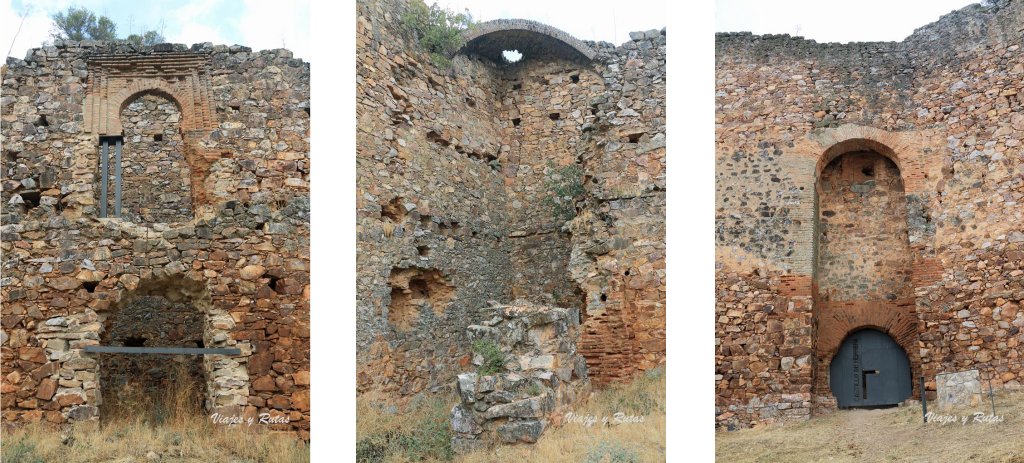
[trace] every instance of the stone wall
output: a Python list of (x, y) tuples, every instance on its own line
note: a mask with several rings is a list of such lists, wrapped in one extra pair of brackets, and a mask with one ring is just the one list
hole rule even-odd
[[(1024, 173), (1021, 152), (1024, 118), (1020, 97), (1024, 73), (1020, 49), (1024, 32), (1024, 3), (1002, 0), (953, 12), (898, 43), (820, 44), (797, 37), (732, 33), (716, 35), (716, 269), (717, 277), (716, 369), (718, 421), (721, 425), (742, 426), (786, 417), (754, 412), (790, 404), (780, 394), (807, 394), (817, 412), (835, 407), (827, 379), (828, 364), (848, 332), (871, 326), (892, 336), (909, 354), (913, 378), (925, 375), (928, 395), (934, 395), (936, 374), (978, 368), (999, 378), (995, 387), (1020, 387), (1020, 363), (1022, 276), (1019, 263)], [(874, 152), (874, 174), (898, 172), (903, 192), (883, 193), (874, 186), (876, 205), (858, 210), (872, 214), (837, 224), (836, 198), (817, 188), (832, 175), (829, 165), (860, 152)], [(809, 346), (814, 353), (811, 383), (771, 361), (755, 362), (751, 354), (798, 346)], [(769, 339), (760, 334), (771, 318), (762, 307), (770, 301), (774, 307), (804, 307), (812, 319), (793, 323), (791, 337)], [(868, 182), (852, 170), (844, 195), (855, 199)], [(830, 248), (846, 242), (841, 253)], [(847, 212), (856, 203), (841, 202)]]
[(559, 420), (577, 401), (586, 399), (590, 388), (585, 358), (576, 350), (581, 333), (579, 310), (535, 305), (518, 299), (508, 306), (493, 306), (494, 318), (467, 327), (467, 334), (477, 347), (472, 364), (477, 367), (477, 371), (457, 375), (457, 391), (462, 401), (451, 410), (451, 423), (454, 433), (452, 448), (459, 453), (499, 444), (535, 443), (552, 420)]
[[(189, 301), (201, 318), (201, 342), (207, 347), (237, 347), (241, 356), (209, 355), (203, 361), (204, 405), (209, 413), (286, 416), (289, 423), (274, 426), (309, 436), (309, 66), (284, 49), (256, 52), (242, 46), (172, 45), (138, 48), (123, 43), (55, 41), (53, 45), (31, 50), (24, 60), (9, 58), (3, 78), (2, 116), (3, 222), (2, 413), (6, 422), (46, 421), (55, 423), (95, 419), (106, 392), (107, 358), (83, 351), (87, 346), (118, 342), (118, 327), (131, 326), (142, 337), (162, 329), (168, 336), (148, 338), (144, 345), (195, 343), (193, 328), (172, 340), (175, 324), (141, 317), (133, 304), (148, 300)], [(98, 218), (100, 137), (124, 138), (125, 208), (121, 218)]]
[[(551, 27), (519, 20), (485, 23), (467, 34), (470, 40), (447, 67), (438, 66), (399, 23), (407, 4), (401, 0), (357, 2), (357, 170), (357, 334), (358, 390), (400, 398), (453, 385), (456, 374), (470, 361), (470, 341), (463, 328), (487, 317), (489, 302), (521, 299), (583, 310), (585, 327), (580, 349), (591, 364), (595, 382), (606, 382), (655, 365), (664, 357), (664, 253), (665, 31), (650, 31), (621, 46), (565, 39)], [(410, 269), (429, 275), (446, 297), (442, 311), (431, 301), (409, 309), (409, 301), (429, 301), (405, 282)], [(514, 35), (527, 53), (518, 63), (505, 63), (493, 51)], [(601, 226), (567, 226), (569, 220), (587, 210)], [(394, 308), (417, 317), (391, 315)]]

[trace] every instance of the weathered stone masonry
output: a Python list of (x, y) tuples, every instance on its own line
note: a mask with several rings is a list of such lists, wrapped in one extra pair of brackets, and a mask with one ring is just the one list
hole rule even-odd
[[(5, 422), (46, 421), (56, 423), (102, 418), (102, 404), (123, 380), (161, 381), (165, 375), (151, 367), (171, 362), (114, 354), (89, 354), (83, 349), (91, 344), (240, 348), (239, 356), (207, 355), (192, 367), (198, 372), (206, 412), (253, 416), (264, 412), (287, 417), (289, 423), (273, 426), (309, 437), (309, 66), (285, 50), (254, 52), (243, 46), (171, 45), (137, 48), (121, 43), (55, 41), (53, 45), (31, 50), (25, 60), (9, 59), (3, 73), (2, 106), (3, 157), (2, 410)], [(110, 177), (109, 218), (97, 218), (101, 199), (100, 140), (110, 140), (112, 163), (114, 139), (122, 139), (123, 210), (120, 218), (113, 217), (113, 169)]]
[(933, 397), (938, 374), (976, 368), (997, 387), (1020, 388), (1024, 371), (1020, 346), (1023, 334), (1024, 258), (1024, 164), (1020, 147), (1024, 136), (1024, 109), (1020, 95), (1024, 86), (1024, 4), (1017, 0), (970, 6), (940, 18), (899, 43), (820, 44), (800, 38), (733, 33), (716, 35), (716, 408), (718, 425), (733, 427), (778, 420), (799, 419), (836, 407), (828, 379), (830, 361), (849, 333), (867, 327), (887, 333), (907, 352), (914, 381), (914, 398), (921, 396), (917, 378), (924, 375), (926, 392)]
[[(638, 33), (623, 46), (579, 41), (549, 26), (522, 20), (491, 20), (467, 32), (467, 46), (453, 57), (450, 68), (438, 68), (399, 24), (404, 1), (366, 1), (357, 3), (357, 247), (357, 381), (360, 392), (405, 397), (454, 385), (456, 374), (466, 370), (472, 357), (466, 327), (492, 318), (489, 301), (506, 302), (518, 297), (537, 303), (579, 309), (583, 322), (579, 347), (594, 383), (602, 384), (654, 366), (664, 359), (665, 31)], [(576, 219), (569, 221), (552, 213), (550, 187), (571, 166), (578, 168), (584, 193), (574, 205)], [(519, 49), (525, 57), (515, 64), (500, 59), (503, 49)], [(418, 309), (415, 318), (391, 313), (397, 310), (408, 314), (410, 305)]]

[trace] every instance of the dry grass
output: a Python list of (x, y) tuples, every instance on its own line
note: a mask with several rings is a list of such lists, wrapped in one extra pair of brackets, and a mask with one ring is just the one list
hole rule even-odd
[[(459, 456), (452, 455), (449, 446), (430, 454), (410, 454), (401, 436), (417, 433), (436, 436), (432, 441), (447, 446), (451, 436), (448, 420), (451, 408), (459, 399), (452, 394), (425, 400), (400, 413), (395, 410), (387, 412), (387, 406), (363, 397), (357, 398), (357, 452), (361, 441), (364, 450), (357, 462), (449, 461), (468, 463), (522, 461), (568, 461), (592, 463), (607, 463), (654, 462), (665, 461), (666, 426), (665, 413), (666, 388), (664, 366), (650, 372), (639, 375), (633, 380), (598, 392), (586, 403), (572, 410), (578, 416), (597, 416), (597, 423), (589, 427), (578, 423), (567, 423), (546, 430), (538, 443), (531, 445), (500, 446), (488, 452), (481, 451)], [(601, 419), (606, 416), (610, 419), (618, 412), (644, 417), (644, 422), (602, 426)], [(378, 438), (377, 442), (392, 445), (373, 448), (379, 452), (369, 455), (369, 443), (376, 436), (392, 436), (389, 440)], [(422, 423), (433, 423), (425, 428)]]
[[(59, 428), (43, 422), (3, 431), (2, 462), (7, 463), (86, 463), (109, 462), (125, 463), (138, 462), (220, 462), (231, 463), (310, 462), (308, 445), (290, 433), (268, 432), (262, 424), (231, 426), (214, 424), (206, 413), (199, 411), (195, 401), (200, 397), (194, 382), (183, 376), (184, 369), (171, 374), (172, 387), (165, 388), (169, 393), (157, 398), (131, 385), (109, 393), (102, 423), (88, 422), (64, 425)], [(155, 460), (149, 458), (151, 451), (160, 457)]]
[[(801, 423), (741, 430), (733, 432), (719, 431), (716, 435), (716, 456), (720, 461), (741, 462), (796, 462), (815, 461), (848, 462), (858, 461), (903, 462), (966, 461), (977, 462), (1024, 463), (1024, 392), (1005, 392), (996, 395), (996, 414), (1005, 418), (1001, 424), (972, 423), (940, 424), (934, 420), (928, 424), (923, 424), (920, 406), (872, 410), (842, 410)], [(941, 413), (972, 417), (973, 411), (991, 415), (990, 403), (986, 401), (975, 409)]]

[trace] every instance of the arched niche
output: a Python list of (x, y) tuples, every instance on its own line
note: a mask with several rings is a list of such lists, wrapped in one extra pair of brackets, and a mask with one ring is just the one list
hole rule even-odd
[(589, 61), (595, 58), (596, 52), (581, 41), (561, 30), (535, 21), (520, 19), (501, 19), (478, 23), (463, 33), (465, 44), (460, 52), (478, 55), (497, 63), (507, 62), (502, 52), (513, 50), (521, 54), (521, 62), (537, 57), (556, 57), (571, 60)]

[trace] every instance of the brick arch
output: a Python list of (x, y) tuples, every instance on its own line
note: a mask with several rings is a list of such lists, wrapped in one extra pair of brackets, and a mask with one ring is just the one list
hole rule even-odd
[(819, 320), (816, 349), (819, 359), (830, 363), (832, 358), (837, 352), (842, 343), (851, 333), (864, 329), (875, 329), (888, 335), (910, 354), (918, 341), (918, 320), (914, 312), (913, 301), (852, 301), (848, 302), (831, 302), (831, 306), (843, 309), (826, 315), (829, 320)]
[(196, 129), (195, 110), (192, 99), (185, 96), (182, 91), (169, 84), (163, 79), (149, 79), (133, 82), (116, 94), (109, 98), (109, 109), (108, 120), (115, 121), (112, 133), (123, 133), (123, 126), (119, 116), (126, 106), (139, 97), (148, 94), (158, 95), (170, 101), (176, 105), (181, 115), (180, 127), (183, 132)]
[(590, 61), (595, 58), (596, 52), (581, 41), (561, 30), (536, 21), (521, 19), (498, 19), (477, 24), (464, 32), (463, 37), (466, 43), (460, 51), (478, 54), (498, 63), (503, 62), (502, 55), (503, 50), (516, 49), (523, 53), (525, 60), (533, 56), (552, 55), (568, 58), (583, 58)]
[(924, 180), (928, 177), (919, 153), (922, 147), (922, 141), (912, 133), (891, 132), (872, 127), (847, 124), (839, 127), (821, 130), (810, 136), (814, 141), (814, 147), (806, 147), (802, 149), (816, 157), (814, 176), (815, 182), (819, 179), (822, 171), (831, 161), (844, 154), (857, 151), (872, 151), (893, 161), (899, 169), (906, 193), (914, 193), (924, 188)]

